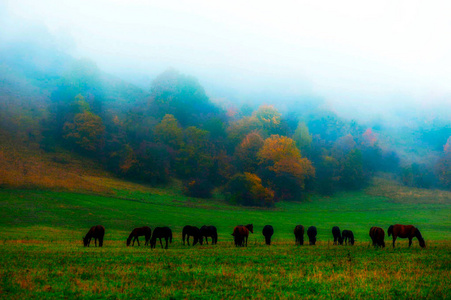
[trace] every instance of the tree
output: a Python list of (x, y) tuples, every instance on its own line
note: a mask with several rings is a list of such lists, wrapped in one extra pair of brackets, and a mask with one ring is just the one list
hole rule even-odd
[[(276, 197), (282, 199), (292, 198), (300, 193), (305, 188), (305, 179), (315, 175), (315, 170), (311, 163), (307, 158), (303, 158), (293, 139), (283, 136), (273, 135), (265, 140), (263, 145), (257, 155), (261, 166), (264, 167), (267, 171), (263, 177), (270, 182), (272, 187), (276, 192)], [(280, 177), (290, 178), (297, 183), (294, 185), (287, 181), (283, 181), (277, 180), (277, 177), (282, 178)], [(296, 187), (296, 191), (292, 189)]]
[(95, 152), (101, 149), (103, 145), (103, 137), (105, 128), (102, 121), (101, 117), (96, 115), (89, 111), (84, 111), (83, 113), (79, 113), (74, 116), (73, 122), (67, 122), (64, 126), (64, 137), (67, 141), (85, 151), (91, 152)]
[(309, 130), (305, 122), (299, 122), (298, 126), (294, 133), (293, 138), (296, 142), (297, 146), (300, 150), (302, 155), (307, 156), (310, 151), (312, 143), (312, 136), (309, 132)]
[(279, 133), (279, 131), (281, 127), (281, 114), (272, 106), (267, 105), (263, 105), (258, 108), (258, 109), (254, 114), (254, 116), (260, 124), (263, 130), (265, 130), (269, 135)]
[(234, 204), (239, 204), (247, 206), (265, 206), (269, 207), (274, 205), (274, 193), (271, 189), (265, 188), (262, 184), (262, 180), (255, 174), (246, 172), (244, 173), (240, 173), (233, 176), (226, 186), (225, 191), (226, 197), (228, 201)]
[(244, 171), (254, 173), (258, 170), (258, 162), (257, 155), (264, 143), (263, 139), (258, 132), (251, 132), (245, 137), (235, 151), (236, 163), (238, 169)]
[(163, 118), (161, 122), (155, 126), (154, 131), (155, 138), (157, 142), (160, 142), (172, 147), (174, 149), (178, 149), (182, 146), (183, 142), (183, 131), (181, 127), (180, 128), (176, 119), (173, 115), (167, 114)]
[(167, 114), (172, 114), (180, 123), (184, 127), (193, 125), (198, 126), (204, 122), (207, 118), (213, 115), (217, 115), (221, 112), (218, 107), (211, 103), (203, 88), (199, 83), (196, 78), (184, 75), (174, 70), (167, 70), (160, 75), (153, 81), (151, 89), (151, 94), (155, 107), (154, 113), (161, 117)]
[(366, 184), (366, 177), (363, 170), (363, 159), (362, 155), (360, 151), (355, 149), (349, 152), (345, 157), (341, 165), (340, 180), (340, 184), (344, 187), (348, 189), (358, 189), (362, 187)]

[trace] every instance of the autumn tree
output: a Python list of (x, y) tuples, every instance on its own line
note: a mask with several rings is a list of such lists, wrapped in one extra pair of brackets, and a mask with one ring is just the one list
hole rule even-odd
[(263, 130), (269, 135), (274, 134), (278, 134), (281, 128), (282, 122), (281, 114), (273, 106), (267, 105), (261, 105), (258, 109), (253, 115), (259, 123)]
[(264, 187), (260, 178), (255, 174), (246, 172), (244, 173), (240, 173), (233, 176), (226, 186), (225, 189), (226, 199), (231, 203), (235, 204), (239, 204), (247, 206), (264, 206), (269, 207), (274, 205), (274, 192), (269, 188)]
[(259, 163), (265, 170), (263, 178), (269, 182), (276, 193), (276, 197), (280, 199), (289, 199), (298, 195), (305, 188), (305, 178), (314, 176), (315, 170), (311, 163), (307, 158), (303, 158), (293, 139), (283, 136), (273, 135), (264, 141), (264, 143), (258, 154)]
[(254, 173), (258, 170), (258, 162), (257, 155), (264, 143), (263, 139), (258, 132), (251, 132), (245, 137), (237, 148), (235, 152), (236, 163), (238, 170)]
[(73, 145), (77, 146), (78, 148), (88, 152), (96, 152), (102, 147), (104, 139), (103, 138), (105, 128), (102, 121), (101, 117), (91, 112), (88, 105), (81, 99), (78, 99), (75, 106), (80, 107), (83, 111), (76, 114), (71, 122), (66, 122), (63, 129), (64, 134), (63, 138)]

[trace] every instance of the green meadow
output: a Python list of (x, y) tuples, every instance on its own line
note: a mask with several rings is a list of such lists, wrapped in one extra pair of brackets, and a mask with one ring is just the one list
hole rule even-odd
[[(301, 298), (440, 299), (450, 298), (451, 242), (451, 206), (449, 201), (436, 202), (429, 198), (411, 203), (365, 192), (342, 193), (332, 197), (314, 197), (305, 202), (281, 202), (273, 209), (244, 208), (229, 205), (220, 199), (202, 200), (183, 196), (175, 190), (161, 189), (136, 190), (122, 189), (109, 194), (99, 195), (37, 190), (0, 190), (0, 297), (8, 299), (39, 298), (103, 298), (120, 299), (129, 298), (170, 299), (203, 298), (207, 299), (248, 298), (297, 299)], [(407, 247), (407, 240), (398, 239), (395, 250), (391, 246), (390, 239), (386, 236), (386, 249), (374, 249), (370, 244), (368, 233), (371, 226), (379, 226), (386, 230), (393, 223), (412, 224), (418, 227), (426, 241), (427, 249), (420, 248), (415, 238), (411, 248)], [(174, 239), (168, 250), (143, 246), (126, 247), (125, 241), (132, 228), (143, 226), (169, 226), (173, 231)], [(218, 245), (183, 246), (181, 242), (181, 229), (187, 224), (198, 226), (214, 224), (218, 229)], [(297, 223), (307, 227), (313, 225), (318, 228), (318, 242), (316, 246), (294, 246), (293, 228)], [(104, 248), (84, 247), (81, 240), (90, 226), (101, 223), (106, 229)], [(231, 234), (235, 225), (254, 223), (254, 234), (250, 235), (248, 248), (235, 248)], [(354, 231), (356, 246), (332, 246), (331, 229), (334, 225)], [(275, 231), (272, 246), (266, 246), (261, 231), (265, 224), (272, 224)]]

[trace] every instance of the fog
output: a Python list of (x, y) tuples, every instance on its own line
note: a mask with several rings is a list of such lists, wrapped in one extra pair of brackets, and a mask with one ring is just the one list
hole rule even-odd
[(451, 22), (451, 3), (444, 1), (282, 1), (274, 2), (252, 1), (147, 1), (105, 0), (85, 1), (75, 0), (59, 1), (7, 0), (0, 4), (1, 36), (2, 43), (27, 40), (66, 52), (75, 57), (91, 59), (103, 70), (146, 89), (150, 88), (151, 80), (170, 67), (197, 77), (212, 99), (224, 99), (241, 103), (269, 103), (284, 107), (305, 99), (321, 99), (322, 103), (342, 116), (362, 121), (387, 120), (394, 126), (404, 122), (406, 118), (449, 118), (451, 110)]

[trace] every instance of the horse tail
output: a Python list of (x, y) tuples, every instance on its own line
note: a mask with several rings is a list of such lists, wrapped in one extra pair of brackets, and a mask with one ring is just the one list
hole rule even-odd
[(393, 230), (394, 226), (392, 225), (390, 225), (387, 232), (389, 237), (390, 236), (393, 234)]

